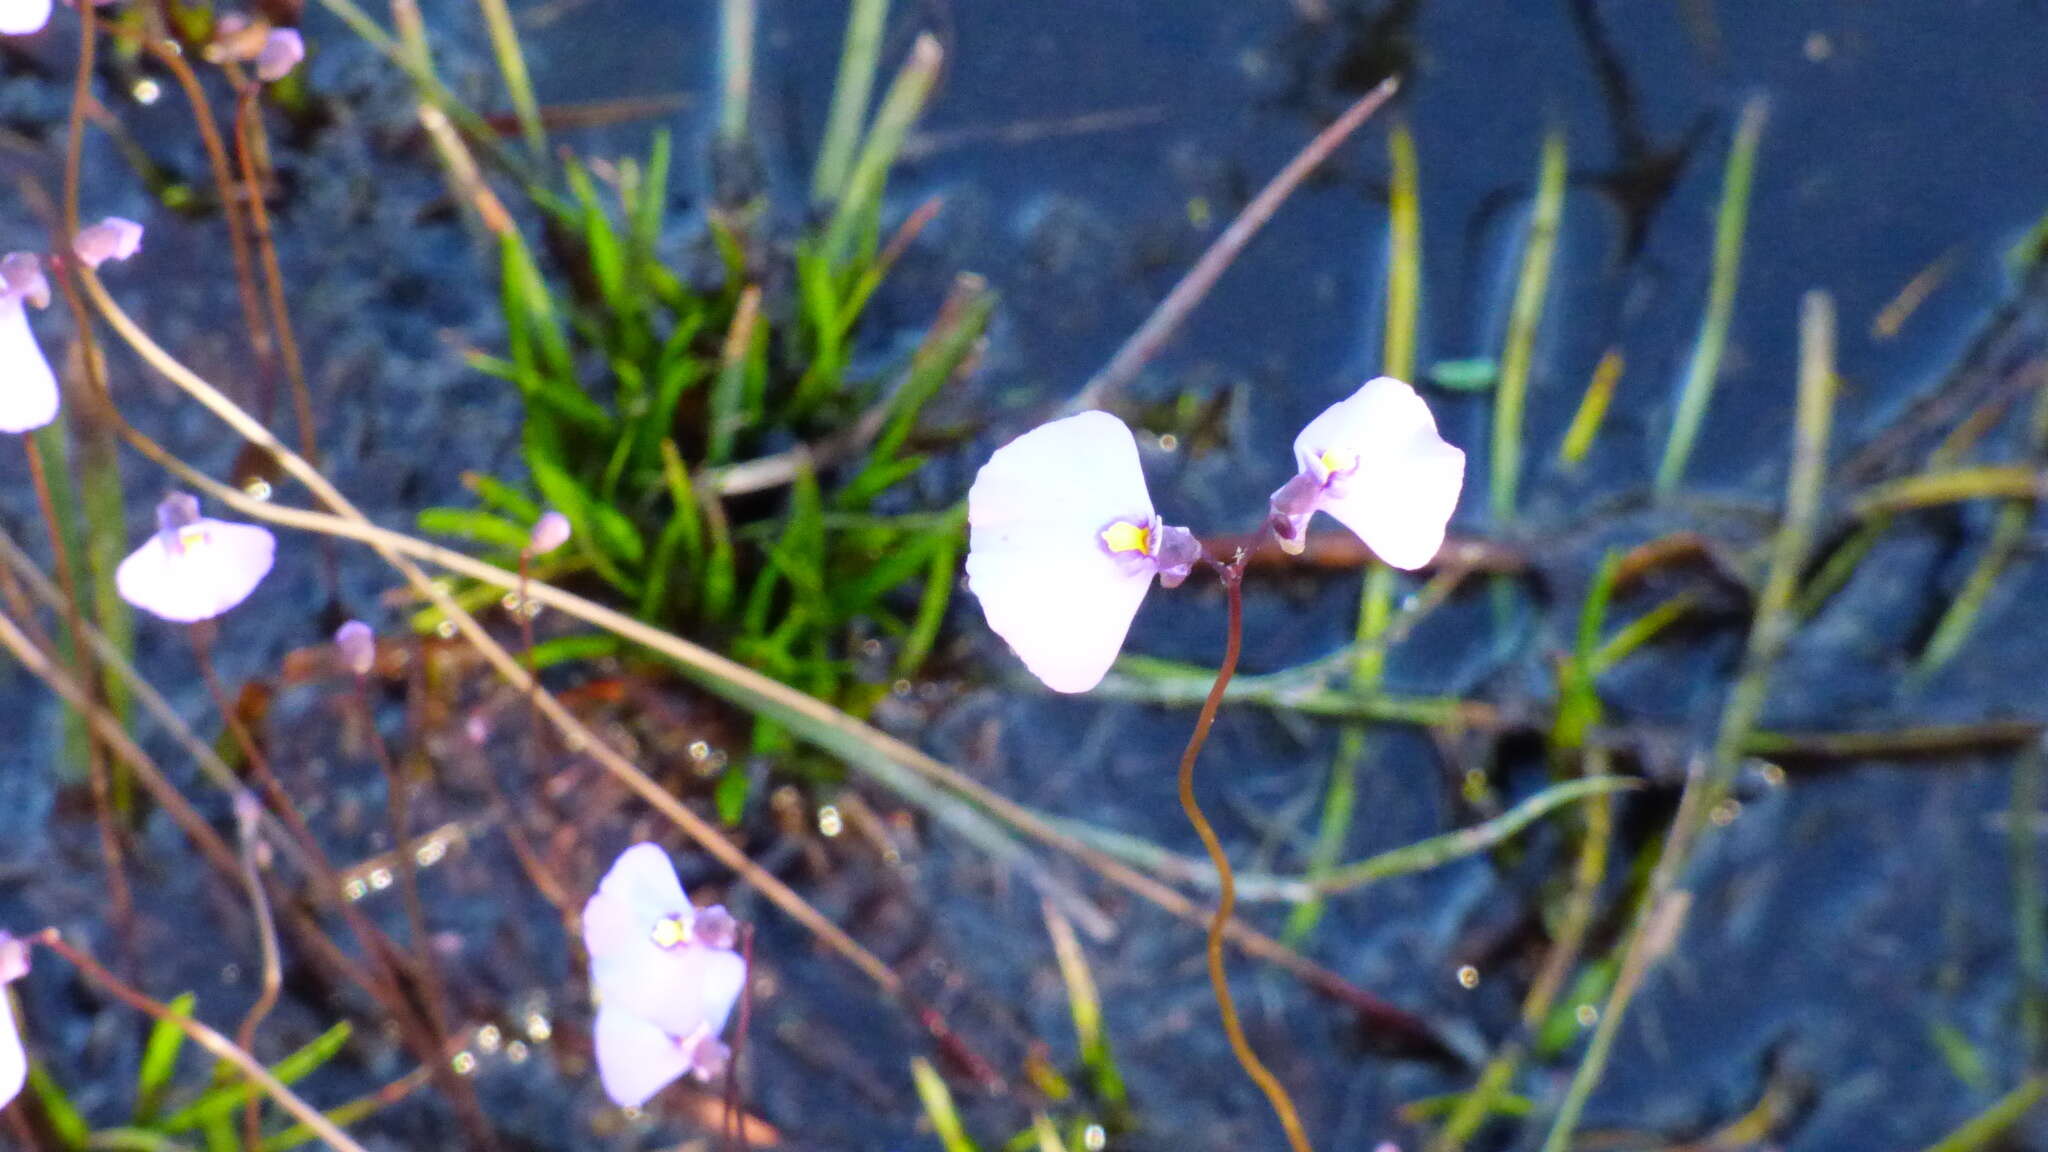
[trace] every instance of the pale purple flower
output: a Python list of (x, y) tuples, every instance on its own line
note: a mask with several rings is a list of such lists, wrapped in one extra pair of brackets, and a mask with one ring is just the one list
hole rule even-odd
[(187, 623), (216, 618), (245, 600), (269, 571), (274, 560), (275, 540), (269, 531), (256, 526), (199, 517), (197, 499), (185, 493), (172, 493), (157, 507), (158, 530), (117, 567), (116, 588), (127, 603), (169, 621)]
[(292, 29), (271, 29), (255, 59), (255, 71), (259, 79), (267, 83), (279, 81), (289, 74), (305, 57), (305, 48), (301, 33)]
[(550, 510), (541, 515), (536, 521), (531, 530), (528, 547), (530, 554), (537, 556), (552, 552), (568, 542), (572, 531), (570, 522), (564, 514), (558, 511)]
[(132, 257), (139, 249), (144, 233), (143, 226), (131, 220), (110, 216), (78, 232), (74, 238), (73, 249), (80, 262), (95, 270), (108, 260), (124, 261)]
[(0, 0), (0, 35), (28, 35), (39, 31), (48, 23), (53, 7), (52, 0)]
[(1307, 523), (1316, 511), (1327, 512), (1356, 534), (1387, 564), (1410, 571), (1428, 565), (1440, 548), (1463, 483), (1465, 453), (1444, 441), (1425, 402), (1409, 384), (1384, 375), (1366, 382), (1354, 395), (1330, 407), (1308, 424), (1294, 442), (1299, 474), (1272, 495), (1270, 526), (1284, 549), (1297, 554), (1303, 549)]
[(0, 432), (23, 433), (51, 423), (59, 409), (59, 391), (56, 378), (29, 325), (26, 307), (47, 307), (51, 291), (36, 255), (19, 251), (0, 258)]
[(26, 975), (30, 968), (28, 944), (0, 930), (0, 1108), (6, 1107), (23, 1088), (27, 1071), (27, 1059), (6, 986)]
[(591, 982), (598, 1004), (594, 1040), (600, 1078), (609, 1097), (622, 1107), (638, 1107), (685, 1073), (707, 1082), (723, 1074), (731, 1052), (719, 1038), (746, 981), (746, 964), (734, 950), (739, 926), (722, 907), (693, 908), (666, 853), (653, 843), (639, 843), (622, 853), (583, 909), (583, 936), (591, 962)]
[(375, 665), (376, 645), (373, 630), (362, 621), (352, 619), (342, 624), (335, 634), (334, 640), (345, 664), (356, 676), (367, 676)]
[(1112, 665), (1155, 575), (1168, 587), (1178, 586), (1201, 557), (1200, 545), (1186, 529), (1165, 526), (1152, 508), (1132, 432), (1115, 416), (1092, 410), (1042, 425), (997, 450), (980, 470), (969, 494), (970, 547), (966, 567), (970, 588), (978, 598), (992, 630), (1003, 638), (1033, 674), (1056, 692), (1075, 693), (1093, 689)]

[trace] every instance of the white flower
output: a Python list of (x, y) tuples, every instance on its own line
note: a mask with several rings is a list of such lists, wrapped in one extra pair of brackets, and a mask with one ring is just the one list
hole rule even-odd
[(1038, 427), (997, 450), (980, 470), (969, 494), (970, 547), (965, 569), (989, 623), (1037, 677), (1057, 692), (1078, 693), (1096, 686), (1113, 663), (1155, 575), (1168, 587), (1179, 585), (1200, 557), (1200, 544), (1185, 529), (1164, 526), (1152, 507), (1132, 434), (1120, 419), (1092, 410)]
[(52, 0), (0, 0), (0, 35), (26, 35), (40, 31), (47, 23), (52, 12)]
[(1270, 526), (1284, 549), (1297, 553), (1302, 550), (1307, 523), (1316, 511), (1327, 512), (1356, 534), (1387, 564), (1410, 571), (1428, 565), (1441, 547), (1463, 483), (1465, 453), (1444, 441), (1426, 404), (1410, 385), (1389, 376), (1367, 381), (1354, 395), (1328, 408), (1305, 427), (1294, 443), (1299, 474), (1272, 495)]
[(690, 903), (666, 853), (653, 843), (640, 843), (621, 854), (583, 909), (583, 935), (591, 963), (591, 984), (599, 1003), (593, 1035), (600, 1078), (609, 1097), (622, 1107), (637, 1107), (685, 1073), (707, 1082), (723, 1074), (731, 1052), (719, 1038), (746, 981), (745, 961), (733, 950), (738, 935), (736, 922), (719, 905), (696, 910)]
[(6, 1107), (23, 1088), (27, 1072), (27, 1059), (6, 986), (26, 975), (29, 970), (29, 956), (27, 943), (0, 930), (0, 1108)]
[(55, 419), (60, 404), (57, 380), (27, 321), (27, 306), (47, 307), (50, 289), (36, 255), (17, 252), (0, 259), (0, 432), (21, 433), (45, 426)]
[(275, 540), (269, 531), (256, 526), (199, 517), (197, 500), (186, 493), (172, 493), (158, 507), (158, 530), (116, 568), (117, 591), (126, 602), (171, 622), (189, 623), (218, 617), (246, 599), (269, 571), (274, 560)]

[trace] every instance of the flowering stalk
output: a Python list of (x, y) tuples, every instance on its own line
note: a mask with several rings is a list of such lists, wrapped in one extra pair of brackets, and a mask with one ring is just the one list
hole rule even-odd
[(1217, 676), (1203, 704), (1178, 766), (1179, 801), (1217, 872), (1219, 897), (1206, 934), (1207, 969), (1229, 1043), (1240, 1065), (1264, 1093), (1280, 1121), (1294, 1152), (1313, 1152), (1291, 1097), (1250, 1045), (1237, 1012), (1228, 981), (1223, 952), (1225, 929), (1233, 917), (1236, 898), (1234, 875), (1219, 838), (1198, 804), (1193, 785), (1195, 764), (1208, 737), (1239, 658), (1242, 636), (1242, 581), (1247, 554), (1241, 550), (1227, 563), (1210, 560), (1226, 591), (1228, 606), (1227, 644)]

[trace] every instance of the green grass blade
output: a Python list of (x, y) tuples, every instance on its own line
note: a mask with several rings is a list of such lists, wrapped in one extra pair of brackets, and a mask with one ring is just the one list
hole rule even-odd
[[(169, 1133), (188, 1131), (231, 1116), (259, 1089), (246, 1081), (239, 1079), (207, 1091), (191, 1103), (161, 1121), (156, 1127), (161, 1131)], [(269, 1071), (283, 1084), (292, 1085), (310, 1075), (338, 1054), (351, 1035), (352, 1026), (345, 1022), (333, 1026), (314, 1039), (277, 1062)]]
[[(148, 1035), (138, 1071), (133, 1120), (139, 1126), (148, 1126), (156, 1116), (167, 1091), (185, 1040), (184, 1032), (167, 1021), (156, 1021)], [(196, 996), (188, 991), (171, 1000), (167, 1006), (173, 1014), (189, 1018), (196, 1003)]]
[(840, 199), (845, 191), (876, 78), (889, 0), (853, 0), (827, 123), (813, 175), (811, 193), (813, 202), (822, 205)]
[(719, 136), (726, 144), (738, 144), (746, 140), (756, 44), (757, 16), (755, 0), (720, 0), (720, 89)]
[(1524, 416), (1537, 336), (1545, 306), (1564, 200), (1566, 177), (1566, 141), (1561, 129), (1547, 132), (1541, 151), (1538, 181), (1519, 274), (1511, 307), (1495, 398), (1491, 446), (1490, 509), (1496, 523), (1505, 524), (1515, 516), (1521, 470)]
[(548, 151), (546, 132), (515, 24), (505, 0), (478, 0), (497, 64), (511, 100), (528, 151), (537, 165), (545, 164)]
[(759, 324), (761, 289), (750, 285), (742, 294), (725, 339), (721, 363), (712, 394), (706, 463), (714, 467), (731, 461), (737, 437), (746, 425), (747, 378), (756, 343), (756, 329)]
[(1707, 303), (1665, 450), (1656, 474), (1655, 489), (1662, 496), (1675, 491), (1683, 477), (1713, 395), (1733, 313), (1756, 159), (1767, 112), (1767, 102), (1759, 95), (1746, 102), (1727, 159), (1720, 206), (1717, 212), (1712, 272)]
[(845, 268), (853, 259), (857, 239), (873, 230), (889, 173), (909, 131), (921, 115), (935, 83), (943, 55), (937, 40), (928, 34), (919, 37), (908, 60), (893, 81), (869, 131), (828, 226), (824, 249), (832, 266)]
[(929, 1062), (920, 1057), (913, 1060), (911, 1066), (915, 1091), (945, 1152), (979, 1152), (978, 1147), (967, 1135), (951, 1093), (943, 1079)]

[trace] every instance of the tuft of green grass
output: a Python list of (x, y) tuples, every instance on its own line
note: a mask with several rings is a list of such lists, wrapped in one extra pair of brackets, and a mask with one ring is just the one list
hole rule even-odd
[[(550, 507), (569, 518), (573, 539), (557, 554), (532, 560), (535, 576), (596, 582), (616, 605), (652, 626), (715, 644), (754, 668), (859, 715), (885, 694), (886, 681), (917, 674), (937, 644), (965, 531), (964, 508), (932, 510), (908, 491), (933, 443), (926, 409), (974, 366), (996, 299), (979, 277), (960, 276), (916, 350), (893, 361), (862, 362), (862, 323), (903, 242), (881, 245), (883, 191), (905, 137), (924, 109), (940, 60), (938, 45), (927, 36), (913, 49), (863, 134), (846, 148), (849, 160), (825, 224), (790, 235), (756, 230), (765, 213), (710, 217), (699, 234), (677, 242), (665, 226), (672, 148), (658, 135), (645, 156), (602, 166), (565, 159), (557, 188), (532, 189), (541, 224), (530, 239), (514, 228), (498, 235), (504, 348), (472, 355), (473, 366), (515, 388), (525, 409), (520, 441), (526, 477), (470, 477), (478, 505), (424, 510), (420, 528), (467, 541), (501, 563), (516, 564), (534, 519)], [(866, 47), (853, 46), (848, 106), (863, 108), (858, 73), (874, 69)], [(756, 725), (756, 747), (777, 751), (789, 743), (772, 723)], [(457, 587), (458, 602), (482, 608), (498, 594), (478, 586)], [(854, 18), (879, 22), (881, 5), (868, 4)], [(864, 44), (874, 33), (865, 24), (848, 31)]]

